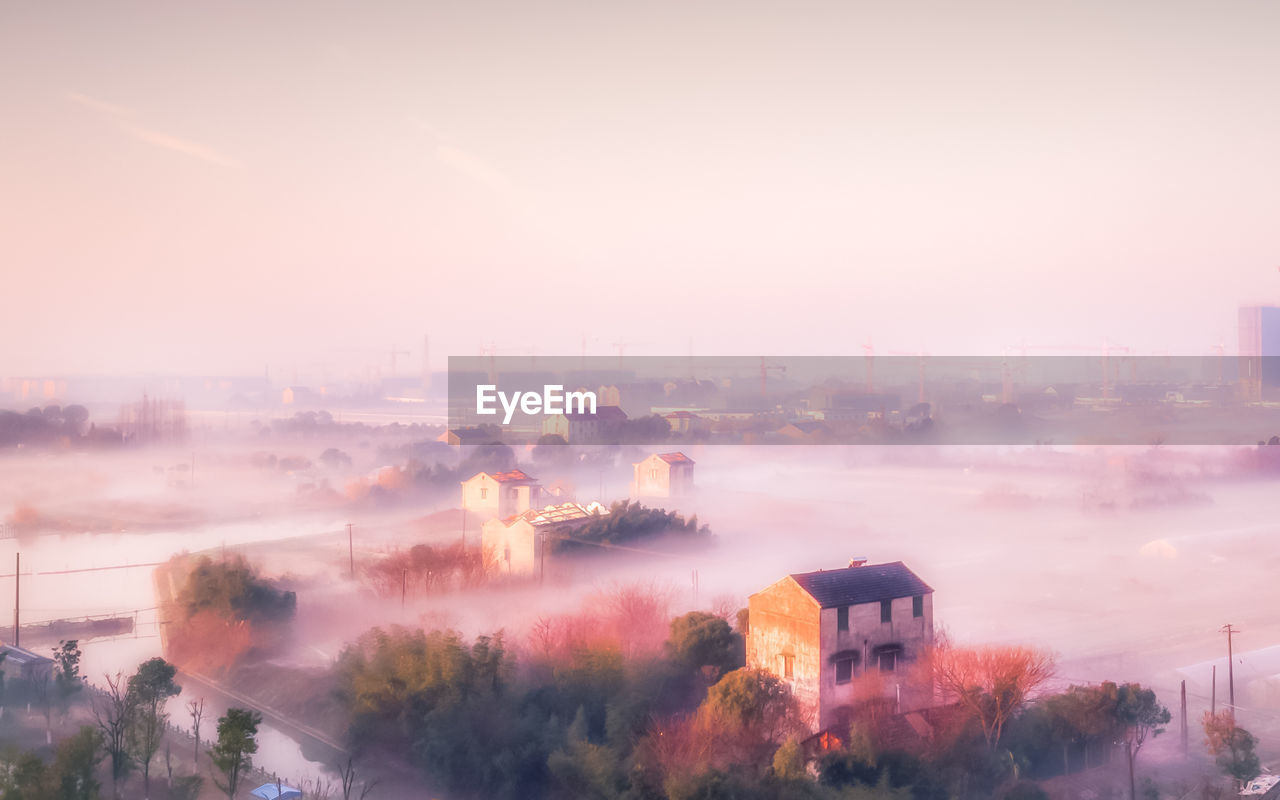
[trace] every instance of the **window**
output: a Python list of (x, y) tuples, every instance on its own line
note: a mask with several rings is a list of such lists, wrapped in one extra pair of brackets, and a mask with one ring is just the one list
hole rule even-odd
[(794, 677), (794, 656), (790, 655), (782, 655), (783, 669), (783, 677), (789, 679)]
[(658, 478), (658, 470), (655, 468), (650, 468), (650, 479), (656, 481)]
[(881, 623), (890, 623), (892, 620), (892, 600), (881, 600)]
[(912, 610), (913, 618), (921, 618), (924, 614), (924, 599), (922, 595), (913, 596), (912, 603)]
[(879, 653), (879, 668), (881, 672), (892, 672), (895, 670), (897, 653), (896, 651), (888, 651)]
[(851, 682), (853, 670), (853, 661), (852, 657), (839, 658), (835, 661), (836, 679), (836, 684), (845, 684)]
[(846, 606), (837, 608), (837, 630), (841, 632), (845, 632), (849, 630), (849, 608)]
[(488, 490), (487, 488), (480, 488), (479, 492), (480, 494), (480, 499), (483, 500), (487, 498), (487, 494)]

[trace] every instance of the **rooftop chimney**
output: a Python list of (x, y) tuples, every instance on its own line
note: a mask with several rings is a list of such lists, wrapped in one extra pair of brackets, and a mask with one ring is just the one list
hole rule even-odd
[(849, 560), (848, 566), (851, 568), (864, 566), (867, 562), (868, 559), (865, 557), (854, 557)]

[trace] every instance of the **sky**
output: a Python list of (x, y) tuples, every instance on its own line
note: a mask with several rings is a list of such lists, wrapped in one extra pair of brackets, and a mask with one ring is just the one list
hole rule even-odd
[(1015, 345), (1127, 346), (1140, 353), (1198, 354), (1235, 349), (1237, 305), (1280, 301), (1279, 5), (1211, 2), (651, 2), (288, 2), (7, 4), (0, 8), (0, 343), (0, 374), (227, 373), (387, 366), (393, 348), (417, 365), (428, 335), (433, 365), (491, 346), (502, 355), (613, 354), (786, 355), (883, 353), (998, 354)]

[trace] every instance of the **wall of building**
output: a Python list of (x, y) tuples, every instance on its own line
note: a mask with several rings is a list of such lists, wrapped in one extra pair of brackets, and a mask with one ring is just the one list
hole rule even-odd
[(693, 491), (693, 463), (670, 464), (654, 454), (634, 465), (632, 492), (633, 497), (648, 497), (657, 498), (686, 496)]
[(500, 484), (485, 473), (481, 473), (462, 483), (462, 506), (466, 511), (482, 520), (495, 518), (500, 516)]
[(537, 576), (542, 544), (537, 528), (522, 518), (509, 525), (496, 518), (485, 523), (482, 528), (482, 545), (484, 562), (491, 571), (498, 575)]
[[(913, 597), (896, 598), (891, 601), (891, 622), (881, 622), (880, 601), (849, 606), (849, 631), (838, 630), (838, 608), (822, 608), (820, 643), (823, 661), (819, 687), (820, 701), (818, 727), (826, 729), (840, 718), (840, 708), (865, 697), (869, 687), (879, 683), (878, 691), (896, 698), (901, 687), (903, 710), (921, 706), (927, 698), (918, 697), (912, 686), (904, 685), (904, 669), (917, 659), (933, 639), (932, 593), (923, 596), (923, 614), (920, 618), (913, 617)], [(851, 654), (854, 658), (853, 680), (842, 685), (836, 682), (836, 659)], [(897, 645), (902, 648), (890, 672), (881, 669), (878, 648)]]
[[(748, 598), (749, 630), (747, 637), (747, 667), (767, 670), (787, 682), (814, 724), (818, 720), (819, 682), (822, 671), (820, 609), (812, 597), (789, 577)], [(792, 657), (792, 674), (789, 679), (785, 676), (784, 663), (787, 656)]]
[(500, 483), (485, 473), (481, 473), (462, 483), (462, 499), (463, 507), (466, 511), (482, 520), (496, 518), (503, 519), (535, 508), (540, 501), (539, 487), (535, 484), (517, 483), (508, 482)]

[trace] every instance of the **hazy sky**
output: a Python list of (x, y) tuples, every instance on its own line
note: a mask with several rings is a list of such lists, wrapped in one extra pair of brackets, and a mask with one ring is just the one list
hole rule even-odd
[(5, 272), (0, 317), (0, 375), (77, 371), (241, 372), (387, 361), (393, 343), (412, 351), (415, 366), (428, 333), (435, 361), (494, 342), (500, 354), (578, 353), (585, 332), (591, 353), (609, 354), (620, 339), (636, 354), (729, 354), (859, 353), (869, 337), (879, 352), (995, 353), (1012, 344), (1111, 344), (1197, 355), (1221, 343), (1234, 350), (1236, 305), (1280, 298), (1280, 4), (1245, 2), (735, 2), (617, 3), (589, 2), (6, 3), (0, 11), (0, 250)]

